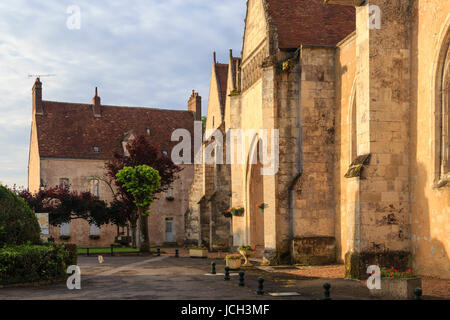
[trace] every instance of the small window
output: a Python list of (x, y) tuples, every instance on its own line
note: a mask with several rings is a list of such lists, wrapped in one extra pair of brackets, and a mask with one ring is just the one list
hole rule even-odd
[(99, 153), (99, 147), (95, 147), (97, 146), (93, 147), (94, 153)]
[(100, 229), (97, 225), (93, 224), (90, 224), (90, 235), (92, 235), (96, 236), (100, 235)]
[(174, 190), (173, 186), (171, 186), (168, 188), (167, 195), (169, 197), (174, 197)]
[(146, 128), (147, 135), (150, 136), (151, 133), (150, 128)]
[(59, 185), (60, 183), (60, 187), (65, 188), (69, 188), (70, 184), (70, 180), (67, 178), (60, 178)]
[(99, 197), (100, 195), (100, 183), (99, 179), (91, 179), (89, 185), (90, 183), (90, 191), (94, 196)]
[(62, 223), (60, 227), (60, 235), (65, 236), (71, 235), (70, 234), (70, 224), (68, 223)]
[(165, 221), (166, 222), (165, 225), (165, 229), (166, 233), (172, 233), (173, 231), (173, 218), (166, 218)]

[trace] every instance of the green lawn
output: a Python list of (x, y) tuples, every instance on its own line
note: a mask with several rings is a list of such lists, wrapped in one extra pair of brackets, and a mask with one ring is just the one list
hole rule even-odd
[[(114, 247), (113, 253), (135, 253), (139, 252), (139, 248), (134, 248), (118, 247)], [(89, 254), (108, 254), (112, 251), (111, 250), (108, 246), (108, 248), (89, 248)], [(77, 249), (77, 253), (80, 254), (87, 254), (87, 249), (85, 248), (80, 247), (78, 248)], [(158, 249), (152, 248), (151, 249), (151, 253), (156, 253)], [(164, 250), (161, 250), (160, 253), (165, 253)]]

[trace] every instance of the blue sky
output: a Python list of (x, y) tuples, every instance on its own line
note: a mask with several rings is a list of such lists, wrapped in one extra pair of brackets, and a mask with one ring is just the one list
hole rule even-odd
[[(212, 57), (212, 51), (216, 51), (219, 62), (228, 62), (228, 49), (233, 49), (234, 55), (240, 55), (245, 15), (245, 0), (140, 0), (66, 1), (56, 0), (36, 1), (16, 0), (0, 2), (0, 182), (4, 184), (26, 186), (31, 115), (31, 90), (34, 80), (28, 74), (54, 74), (54, 77), (42, 77), (44, 100), (90, 103), (96, 86), (104, 104), (185, 109), (192, 89), (198, 90), (203, 98), (203, 113), (206, 112)], [(80, 7), (80, 29), (68, 29), (67, 22), (74, 14), (67, 9), (73, 5)]]

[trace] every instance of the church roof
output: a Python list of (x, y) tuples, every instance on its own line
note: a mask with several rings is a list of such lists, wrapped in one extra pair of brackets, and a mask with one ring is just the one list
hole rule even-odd
[(111, 158), (114, 152), (123, 153), (122, 141), (126, 138), (128, 132), (133, 131), (138, 135), (147, 134), (150, 129), (149, 141), (156, 144), (160, 145), (161, 150), (166, 151), (170, 154), (171, 148), (179, 142), (171, 142), (171, 135), (174, 130), (180, 128), (187, 129), (193, 138), (194, 113), (188, 111), (168, 110), (152, 108), (113, 106), (101, 105), (101, 117), (95, 117), (93, 111), (93, 105), (50, 101), (43, 101), (43, 115), (36, 115), (36, 120), (39, 150), (40, 157), (49, 157), (83, 159), (99, 159), (106, 160)]
[(324, 0), (265, 0), (268, 4), (268, 11), (273, 23), (277, 26), (279, 47), (281, 49), (296, 48), (303, 44), (318, 45), (335, 45), (356, 29), (355, 7), (328, 4), (324, 4)]

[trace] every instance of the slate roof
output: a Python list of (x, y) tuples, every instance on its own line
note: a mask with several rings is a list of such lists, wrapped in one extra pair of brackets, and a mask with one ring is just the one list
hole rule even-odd
[(337, 5), (325, 4), (323, 0), (266, 0), (268, 7), (268, 11), (273, 23), (277, 26), (279, 47), (280, 49), (297, 48), (302, 44), (319, 45), (335, 45), (356, 29), (356, 15), (354, 7)]
[[(149, 140), (158, 145), (170, 154), (171, 148), (179, 142), (170, 142), (173, 130), (180, 128), (187, 129), (193, 137), (194, 114), (190, 111), (167, 110), (152, 108), (113, 106), (101, 105), (101, 117), (94, 117), (92, 104), (84, 104), (48, 101), (43, 101), (44, 115), (36, 115), (37, 131), (40, 157), (49, 157), (83, 159), (110, 159), (114, 152), (123, 153), (122, 141), (131, 130), (138, 135), (143, 134), (147, 135), (147, 128), (150, 129)], [(98, 147), (98, 152), (94, 152), (94, 147)]]

